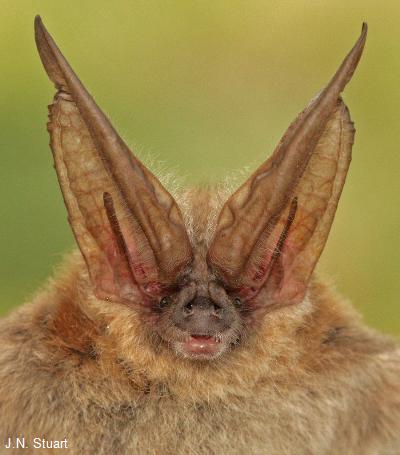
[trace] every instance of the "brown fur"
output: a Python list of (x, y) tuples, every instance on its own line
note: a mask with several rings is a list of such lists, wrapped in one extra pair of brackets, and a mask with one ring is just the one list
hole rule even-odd
[[(236, 349), (211, 362), (197, 362), (179, 357), (147, 329), (134, 309), (128, 306), (94, 299), (85, 264), (79, 253), (73, 253), (53, 281), (28, 304), (0, 322), (0, 430), (2, 438), (24, 436), (27, 441), (35, 437), (60, 440), (67, 437), (69, 448), (60, 450), (28, 449), (12, 450), (1, 447), (0, 453), (36, 453), (173, 455), (242, 454), (392, 455), (400, 453), (400, 350), (393, 342), (363, 326), (357, 314), (326, 284), (314, 277), (303, 303), (271, 311)], [(185, 192), (179, 202), (185, 210), (184, 218), (195, 249), (204, 255), (213, 233), (216, 217), (224, 197), (203, 191)]]

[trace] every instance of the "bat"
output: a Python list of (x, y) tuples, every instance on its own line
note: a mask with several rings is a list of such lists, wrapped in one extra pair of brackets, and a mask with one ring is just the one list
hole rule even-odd
[(400, 453), (400, 349), (396, 342), (366, 327), (347, 301), (313, 271), (329, 234), (349, 166), (355, 130), (341, 95), (358, 65), (367, 35), (367, 25), (325, 88), (304, 109), (286, 131), (272, 154), (233, 194), (221, 186), (168, 191), (159, 180), (129, 149), (72, 69), (38, 16), (35, 20), (35, 38), (41, 61), (57, 92), (49, 109), (50, 144), (69, 222), (79, 248), (69, 256), (48, 284), (27, 304), (0, 321), (0, 454), (67, 453), (71, 454), (208, 455), (278, 454), (297, 455), (392, 455)]

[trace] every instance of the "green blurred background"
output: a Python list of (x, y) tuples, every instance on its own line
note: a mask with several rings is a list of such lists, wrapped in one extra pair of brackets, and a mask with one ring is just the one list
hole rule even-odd
[(2, 0), (0, 20), (1, 72), (0, 203), (0, 313), (5, 313), (30, 297), (74, 243), (53, 168), (46, 129), (47, 109), (54, 93), (37, 56), (33, 36), (33, 18), (38, 12), (73, 66), (127, 141), (141, 157), (150, 155), (185, 177), (187, 184), (219, 180), (245, 167), (251, 172), (270, 153), (289, 123), (330, 77), (359, 34), (362, 21), (369, 22), (369, 35), (366, 50), (355, 76), (344, 95), (357, 129), (352, 165), (334, 225), (319, 268), (334, 278), (340, 291), (351, 299), (370, 324), (388, 333), (400, 334), (400, 206), (400, 3), (396, 1), (313, 1), (307, 0), (285, 1), (117, 1), (18, 1)]

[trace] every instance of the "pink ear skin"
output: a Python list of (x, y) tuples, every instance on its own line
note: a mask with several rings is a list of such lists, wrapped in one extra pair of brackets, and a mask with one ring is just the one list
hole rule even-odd
[(192, 249), (179, 208), (173, 198), (150, 171), (134, 156), (77, 77), (38, 17), (35, 21), (35, 37), (39, 53), (47, 74), (58, 90), (49, 109), (50, 113), (48, 127), (57, 174), (68, 213), (69, 221), (80, 249), (86, 261), (95, 295), (101, 299), (131, 304), (136, 303), (147, 306), (155, 302), (174, 285), (182, 271), (192, 262)]
[(354, 72), (363, 50), (368, 29), (364, 23), (360, 37), (330, 82), (289, 127), (271, 157), (231, 196), (222, 209), (208, 254), (209, 265), (232, 292), (249, 302), (263, 289), (263, 305), (272, 307), (297, 303), (304, 299), (310, 277), (326, 242), (344, 183), (351, 157), (351, 152), (354, 136), (354, 129), (347, 108), (339, 96)]

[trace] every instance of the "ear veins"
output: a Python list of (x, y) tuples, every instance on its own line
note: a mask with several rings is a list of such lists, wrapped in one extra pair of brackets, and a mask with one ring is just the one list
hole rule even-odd
[(119, 250), (121, 254), (124, 258), (127, 266), (128, 266), (132, 279), (134, 279), (132, 272), (129, 266), (129, 257), (126, 244), (116, 215), (113, 200), (111, 194), (107, 192), (103, 192), (103, 199), (104, 205), (106, 212), (107, 217)]
[[(107, 217), (115, 239), (118, 249), (126, 264), (132, 279), (138, 286), (143, 296), (148, 301), (149, 297), (153, 299), (159, 296), (161, 291), (161, 287), (159, 283), (150, 281), (144, 264), (140, 262), (133, 262), (132, 254), (129, 254), (128, 248), (123, 235), (115, 210), (113, 199), (110, 193), (106, 192), (103, 195), (104, 205)], [(146, 285), (140, 285), (145, 281)], [(138, 275), (141, 276), (139, 280), (137, 279)]]
[(297, 197), (294, 197), (291, 203), (289, 211), (288, 218), (280, 236), (273, 253), (271, 258), (270, 265), (269, 270), (270, 268), (269, 276), (276, 263), (280, 257), (290, 228), (295, 218), (296, 213), (298, 205), (297, 204)]
[(288, 217), (271, 256), (270, 256), (268, 265), (266, 265), (261, 262), (256, 266), (256, 270), (253, 276), (254, 282), (258, 282), (258, 287), (253, 287), (243, 288), (239, 293), (248, 300), (249, 300), (255, 297), (263, 286), (268, 282), (273, 274), (277, 275), (277, 286), (279, 289), (279, 286), (282, 281), (284, 271), (281, 265), (280, 260), (290, 228), (295, 218), (298, 206), (298, 198), (294, 197), (291, 202)]

